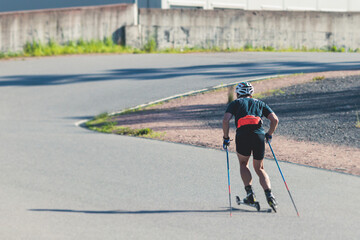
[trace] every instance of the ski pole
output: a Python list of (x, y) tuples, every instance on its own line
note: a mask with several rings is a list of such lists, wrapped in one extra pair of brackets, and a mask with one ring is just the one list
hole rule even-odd
[(229, 161), (228, 150), (226, 146), (225, 151), (226, 149), (227, 163), (227, 167), (228, 181), (229, 197), (230, 213), (230, 217), (232, 216), (232, 212), (231, 199), (231, 193), (230, 180), (230, 176)]
[(296, 211), (298, 216), (298, 218), (299, 216), (300, 218), (299, 213), (296, 206), (294, 201), (290, 192), (287, 184), (284, 177), (279, 165), (279, 164), (275, 156), (274, 152), (270, 143), (269, 141), (268, 143), (271, 150), (276, 163), (281, 175), (285, 185), (287, 189), (289, 195)]

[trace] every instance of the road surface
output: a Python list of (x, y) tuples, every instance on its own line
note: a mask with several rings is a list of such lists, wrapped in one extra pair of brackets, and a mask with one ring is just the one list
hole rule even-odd
[[(0, 184), (1, 200), (0, 239), (250, 239), (356, 239), (360, 234), (359, 222), (360, 182), (359, 177), (281, 162), (281, 167), (300, 213), (298, 218), (274, 161), (266, 160), (265, 165), (271, 178), (274, 192), (280, 205), (279, 213), (255, 212), (252, 208), (240, 207), (229, 217), (226, 163), (226, 152), (209, 149), (145, 139), (96, 133), (75, 126), (76, 122), (104, 112), (114, 111), (192, 90), (268, 75), (350, 69), (360, 70), (360, 54), (319, 53), (206, 53), (202, 54), (104, 55), (52, 57), (0, 61), (0, 161), (1, 165)], [(235, 154), (230, 154), (231, 164), (231, 180), (234, 206), (236, 192), (244, 195)], [(255, 176), (254, 187), (263, 209), (269, 208)]]

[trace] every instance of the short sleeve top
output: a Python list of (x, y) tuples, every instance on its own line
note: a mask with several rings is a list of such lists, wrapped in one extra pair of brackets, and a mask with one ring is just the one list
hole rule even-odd
[(254, 128), (254, 127), (250, 128), (245, 126), (238, 128), (238, 120), (247, 116), (254, 116), (259, 118), (260, 120), (263, 116), (268, 117), (269, 113), (273, 113), (273, 111), (267, 104), (260, 100), (252, 98), (238, 98), (230, 103), (225, 111), (235, 116), (235, 124), (237, 128), (237, 132), (241, 129), (249, 129), (255, 131), (253, 132), (263, 133), (264, 131), (260, 124), (258, 127)]

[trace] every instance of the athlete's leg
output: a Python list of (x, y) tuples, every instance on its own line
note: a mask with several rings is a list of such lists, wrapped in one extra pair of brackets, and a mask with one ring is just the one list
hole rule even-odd
[(236, 150), (239, 161), (240, 167), (240, 174), (243, 181), (245, 187), (251, 185), (252, 181), (252, 178), (251, 173), (249, 167), (249, 160), (251, 153), (251, 148), (250, 144), (248, 140), (248, 133), (244, 132), (246, 133), (237, 133), (236, 136)]
[(265, 153), (265, 135), (263, 134), (255, 134), (251, 135), (251, 141), (253, 145), (253, 166), (256, 173), (259, 177), (260, 185), (264, 188), (262, 189), (266, 190), (271, 188), (270, 180), (268, 175), (265, 170), (264, 167), (263, 161)]
[(253, 204), (256, 200), (255, 198), (255, 194), (253, 193), (252, 184), (252, 178), (251, 173), (249, 167), (249, 160), (250, 156), (247, 156), (237, 153), (240, 165), (240, 174), (244, 184), (247, 196), (243, 199), (244, 203), (249, 203)]
[(259, 177), (260, 184), (264, 190), (265, 194), (266, 197), (269, 205), (276, 211), (277, 202), (276, 204), (275, 198), (271, 191), (271, 185), (269, 177), (264, 168), (264, 163), (263, 158), (264, 160), (265, 146), (265, 139), (264, 141), (265, 136), (262, 134), (258, 134), (256, 135), (252, 135), (254, 136), (252, 139), (254, 142), (253, 156), (254, 156), (253, 164), (255, 172), (256, 172)]
[(249, 167), (249, 160), (251, 153), (251, 147), (249, 144), (248, 138), (248, 134), (247, 133), (239, 134), (240, 133), (236, 134), (236, 147), (237, 155), (239, 160), (240, 168), (240, 174), (246, 190), (247, 196), (244, 200), (245, 201), (251, 203), (255, 202), (255, 197), (252, 190), (252, 178), (251, 173)]
[(260, 184), (263, 188), (265, 190), (271, 189), (271, 185), (269, 177), (264, 168), (263, 161), (263, 159), (261, 160), (254, 159), (253, 162), (254, 169), (257, 174), (259, 177)]
[(255, 171), (259, 177), (259, 180), (262, 187), (264, 189), (265, 195), (269, 205), (276, 211), (277, 205), (277, 203), (274, 196), (271, 191), (271, 185), (270, 180), (267, 173), (266, 172), (263, 165), (263, 160), (258, 160), (254, 159), (253, 162), (253, 164)]
[(245, 156), (238, 153), (237, 154), (239, 160), (240, 168), (240, 173), (242, 180), (244, 184), (244, 186), (248, 186), (252, 184), (252, 178), (251, 173), (249, 167), (249, 160), (250, 156)]

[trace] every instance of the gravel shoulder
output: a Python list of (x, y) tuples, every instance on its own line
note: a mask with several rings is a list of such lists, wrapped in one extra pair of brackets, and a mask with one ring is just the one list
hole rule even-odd
[[(355, 126), (357, 122), (357, 114), (360, 114), (360, 71), (336, 71), (294, 75), (266, 80), (253, 82), (256, 93), (264, 93), (262, 100), (269, 104), (279, 117), (280, 123), (274, 137), (272, 145), (279, 160), (342, 172), (356, 175), (360, 175), (360, 166), (358, 156), (360, 156), (360, 129)], [(228, 89), (219, 90), (171, 100), (161, 105), (154, 106), (146, 110), (112, 117), (112, 121), (116, 121), (117, 125), (135, 128), (150, 128), (155, 131), (164, 133), (162, 140), (220, 149), (222, 145), (222, 118), (227, 105)], [(235, 126), (232, 121), (230, 136), (235, 137)], [(267, 145), (266, 158), (272, 158), (271, 152)], [(231, 144), (230, 151), (235, 151), (235, 144)], [(281, 90), (268, 92), (277, 89)], [(269, 121), (264, 121), (266, 125)]]

